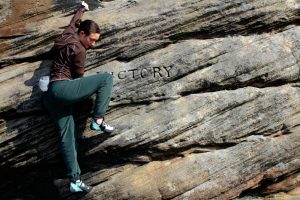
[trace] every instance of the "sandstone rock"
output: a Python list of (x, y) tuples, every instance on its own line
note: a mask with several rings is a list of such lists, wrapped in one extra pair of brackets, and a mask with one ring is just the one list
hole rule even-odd
[[(295, 191), (298, 186), (299, 154), (300, 91), (299, 86), (300, 30), (298, 26), (300, 3), (292, 0), (234, 1), (217, 0), (211, 1), (206, 0), (176, 1), (115, 0), (108, 2), (89, 1), (94, 5), (92, 11), (86, 13), (84, 18), (91, 18), (100, 24), (102, 41), (87, 54), (86, 75), (106, 71), (114, 73), (114, 88), (107, 119), (118, 129), (111, 135), (98, 134), (89, 130), (91, 100), (81, 103), (77, 120), (81, 137), (80, 160), (83, 166), (83, 176), (86, 182), (95, 186), (94, 191), (86, 196), (70, 195), (67, 188), (68, 182), (62, 177), (56, 178), (55, 185), (60, 188), (59, 199), (232, 199), (248, 191), (256, 190), (265, 195), (276, 192), (295, 190), (294, 193), (277, 194), (283, 198), (292, 199), (298, 197)], [(24, 4), (24, 9), (13, 1), (6, 0), (0, 3), (2, 12), (0, 19), (0, 108), (0, 169), (8, 175), (8, 185), (0, 184), (1, 190), (6, 191), (0, 198), (24, 198), (21, 184), (14, 195), (9, 187), (18, 179), (10, 176), (32, 168), (37, 170), (33, 175), (37, 179), (46, 173), (41, 164), (53, 169), (61, 163), (56, 130), (42, 105), (42, 94), (37, 87), (38, 78), (48, 73), (51, 62), (50, 50), (54, 40), (68, 23), (75, 5), (73, 1), (57, 4), (46, 0), (35, 2), (27, 0)], [(31, 6), (39, 9), (24, 11)], [(57, 168), (59, 176), (62, 170)], [(46, 198), (42, 195), (34, 198)]]
[[(96, 186), (91, 194), (87, 195), (80, 199), (231, 199), (237, 196), (247, 188), (256, 187), (264, 177), (274, 176), (274, 178), (281, 175), (273, 173), (280, 167), (283, 168), (291, 164), (290, 169), (299, 165), (299, 157), (298, 153), (299, 147), (299, 138), (298, 133), (271, 139), (267, 142), (247, 142), (239, 144), (233, 147), (206, 153), (194, 153), (182, 158), (179, 158), (166, 161), (157, 161), (112, 176), (110, 180)], [(294, 146), (288, 141), (293, 141)], [(285, 152), (289, 152), (288, 156)]]

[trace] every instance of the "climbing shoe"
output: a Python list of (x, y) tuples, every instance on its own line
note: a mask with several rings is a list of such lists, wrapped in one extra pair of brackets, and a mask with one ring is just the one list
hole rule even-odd
[(82, 181), (83, 180), (79, 180), (75, 182), (76, 183), (72, 182), (70, 184), (70, 191), (74, 193), (77, 192), (84, 192), (89, 193), (92, 189), (92, 187), (90, 186), (85, 185)]
[(114, 132), (113, 131), (114, 129), (115, 128), (109, 125), (103, 120), (101, 124), (100, 125), (96, 123), (96, 121), (94, 118), (91, 123), (90, 127), (92, 130), (101, 131), (108, 133)]

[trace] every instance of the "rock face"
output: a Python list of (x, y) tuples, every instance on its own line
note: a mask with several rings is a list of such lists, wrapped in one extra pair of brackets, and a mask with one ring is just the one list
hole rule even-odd
[[(11, 0), (1, 2), (0, 31), (0, 139), (0, 170), (8, 181), (0, 184), (1, 192), (0, 199), (156, 199), (242, 199), (246, 195), (264, 196), (278, 192), (290, 192), (282, 199), (299, 199), (300, 141), (300, 86), (298, 82), (300, 69), (300, 29), (299, 25), (300, 2), (295, 0), (254, 0), (250, 1), (234, 0), (230, 1), (220, 0), (178, 0), (174, 1), (118, 0), (106, 2), (89, 1), (92, 11), (87, 12), (83, 17), (95, 20), (101, 27), (101, 42), (87, 53), (86, 75), (104, 71), (113, 72), (114, 87), (107, 120), (118, 129), (111, 135), (97, 134), (89, 129), (91, 98), (78, 106), (77, 122), (81, 140), (79, 157), (83, 172), (83, 179), (95, 187), (89, 195), (71, 195), (68, 190), (58, 146), (58, 136), (54, 126), (41, 102), (42, 93), (37, 86), (38, 79), (49, 72), (51, 57), (49, 53), (54, 40), (68, 23), (76, 4), (76, 0), (63, 3), (52, 1), (25, 1), (23, 6)], [(25, 7), (33, 8), (25, 11)]]

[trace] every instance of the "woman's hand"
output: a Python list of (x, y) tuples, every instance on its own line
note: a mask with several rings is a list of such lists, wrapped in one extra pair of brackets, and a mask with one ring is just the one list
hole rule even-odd
[(87, 11), (89, 10), (89, 8), (88, 4), (83, 1), (81, 1), (81, 5), (84, 6)]

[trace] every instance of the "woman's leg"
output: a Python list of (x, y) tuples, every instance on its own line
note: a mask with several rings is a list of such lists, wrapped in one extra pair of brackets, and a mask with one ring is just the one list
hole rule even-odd
[(56, 103), (52, 100), (46, 96), (44, 100), (45, 105), (47, 108), (58, 129), (60, 136), (60, 142), (61, 150), (67, 170), (67, 175), (70, 180), (74, 182), (80, 178), (81, 171), (78, 163), (77, 156), (78, 145), (77, 138), (77, 133), (74, 121), (73, 114), (73, 110), (72, 106), (62, 106)]
[(103, 118), (108, 108), (110, 100), (113, 83), (112, 79), (112, 75), (109, 73), (97, 73), (97, 74), (76, 79), (72, 80), (54, 82), (52, 86), (56, 92), (53, 94), (55, 99), (63, 104), (67, 105), (76, 103), (84, 99), (89, 97), (93, 94), (96, 93), (96, 98), (94, 106), (94, 118)]

